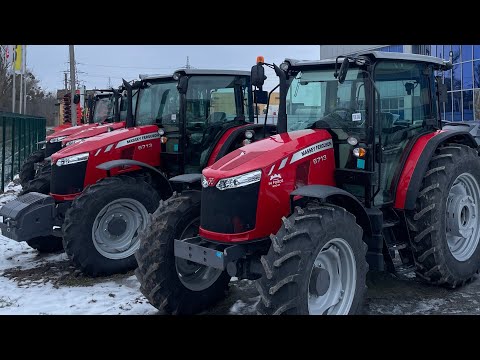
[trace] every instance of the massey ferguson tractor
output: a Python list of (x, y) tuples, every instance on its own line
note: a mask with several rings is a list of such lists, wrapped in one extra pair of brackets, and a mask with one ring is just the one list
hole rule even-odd
[[(149, 216), (158, 207), (160, 199), (167, 200), (175, 190), (175, 175), (197, 173), (223, 156), (247, 143), (263, 137), (263, 124), (253, 124), (253, 104), (249, 71), (182, 69), (172, 75), (143, 78), (137, 100), (135, 124), (132, 117), (130, 100), (126, 128), (102, 134), (64, 148), (51, 156), (52, 171), (50, 195), (32, 192), (6, 204), (0, 210), (3, 220), (0, 226), (3, 235), (17, 241), (25, 241), (31, 246), (41, 251), (57, 249), (62, 245), (73, 263), (85, 273), (91, 276), (106, 275), (130, 270), (137, 266), (134, 254), (138, 247), (138, 232), (147, 227)], [(132, 88), (127, 86), (128, 98), (132, 97)], [(276, 130), (270, 125), (268, 135)]]
[[(89, 114), (89, 119), (88, 123), (73, 127), (62, 128), (47, 136), (45, 140), (38, 144), (45, 144), (45, 147), (34, 152), (27, 157), (22, 166), (19, 173), (20, 182), (25, 192), (30, 187), (29, 182), (34, 179), (37, 172), (46, 164), (45, 159), (50, 157), (55, 152), (61, 149), (63, 140), (70, 136), (80, 133), (87, 129), (92, 129), (92, 136), (103, 131), (99, 125), (106, 123), (116, 122), (110, 125), (116, 128), (125, 126), (120, 123), (120, 114), (119, 110), (121, 93), (114, 89), (102, 90), (97, 91), (93, 98), (89, 98), (88, 102)], [(34, 183), (32, 188), (38, 190), (38, 183)], [(47, 172), (51, 172), (49, 166)], [(47, 169), (43, 169), (45, 174)], [(42, 184), (46, 182), (41, 181)]]
[(185, 181), (190, 188), (162, 203), (153, 215), (150, 227), (141, 232), (136, 275), (141, 284), (141, 291), (154, 306), (169, 313), (182, 314), (202, 311), (223, 297), (231, 277), (255, 280), (261, 299), (257, 307), (259, 314), (351, 314), (360, 311), (366, 287), (367, 270), (398, 272), (414, 270), (417, 276), (428, 283), (454, 288), (468, 282), (480, 267), (480, 162), (476, 140), (464, 126), (441, 127), (440, 110), (446, 97), (446, 88), (441, 79), (442, 71), (450, 69), (452, 64), (436, 57), (408, 54), (386, 53), (372, 51), (331, 60), (313, 61), (287, 60), (278, 67), (259, 60), (252, 69), (251, 82), (260, 88), (265, 80), (263, 66), (272, 67), (279, 77), (280, 98), (277, 134), (237, 149), (203, 170), (195, 179), (202, 185), (201, 192), (193, 190), (191, 174)]

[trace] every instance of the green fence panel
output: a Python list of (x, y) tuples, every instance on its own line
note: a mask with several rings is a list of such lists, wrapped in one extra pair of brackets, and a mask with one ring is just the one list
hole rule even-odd
[(0, 148), (1, 154), (0, 173), (0, 193), (2, 193), (7, 183), (13, 179), (15, 175), (19, 173), (21, 166), (27, 157), (34, 151), (42, 147), (36, 143), (45, 139), (46, 135), (46, 119), (42, 117), (23, 115), (14, 113), (0, 112)]

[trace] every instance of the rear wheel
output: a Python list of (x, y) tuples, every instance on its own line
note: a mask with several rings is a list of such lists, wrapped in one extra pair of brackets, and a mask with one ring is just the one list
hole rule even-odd
[(462, 144), (451, 144), (437, 149), (430, 162), (415, 204), (415, 210), (407, 213), (408, 223), (412, 241), (412, 247), (416, 265), (416, 274), (422, 279), (430, 283), (452, 287), (463, 285), (480, 269), (480, 159), (476, 150)]
[(138, 268), (135, 273), (141, 285), (140, 290), (150, 303), (158, 309), (173, 314), (194, 314), (205, 310), (225, 297), (230, 278), (226, 272), (174, 257), (174, 240), (189, 238), (198, 235), (200, 216), (200, 194), (196, 192), (186, 192), (180, 195), (175, 194), (173, 197), (162, 203), (152, 216), (150, 227), (140, 234), (140, 246), (136, 254)]
[(29, 181), (33, 180), (35, 176), (35, 171), (34, 164), (43, 161), (45, 157), (45, 151), (44, 149), (38, 150), (29, 155), (22, 165), (19, 173), (20, 183), (23, 189), (27, 186)]
[(31, 247), (37, 250), (41, 253), (45, 253), (56, 252), (64, 249), (63, 248), (62, 237), (50, 236), (37, 237), (27, 241), (27, 244)]
[(366, 288), (365, 282), (368, 268), (365, 258), (367, 246), (362, 239), (362, 229), (356, 222), (354, 216), (343, 208), (332, 205), (321, 206), (311, 203), (305, 208), (297, 207), (292, 215), (283, 219), (283, 224), (277, 234), (272, 237), (272, 245), (267, 255), (262, 257), (263, 275), (256, 283), (261, 299), (257, 309), (259, 313), (273, 315), (286, 314), (339, 315), (356, 313), (361, 308)]
[(20, 194), (21, 195), (31, 192), (36, 192), (44, 194), (50, 194), (51, 168), (51, 164), (44, 164), (35, 176), (33, 180), (29, 181)]
[(125, 176), (104, 178), (95, 184), (88, 187), (73, 201), (71, 206), (66, 212), (63, 230), (63, 239), (66, 252), (77, 267), (90, 276), (110, 275), (116, 273), (124, 273), (135, 268), (137, 264), (134, 255), (139, 246), (138, 233), (147, 227), (150, 213), (154, 212), (158, 205), (160, 198), (156, 191), (148, 184), (141, 179)]

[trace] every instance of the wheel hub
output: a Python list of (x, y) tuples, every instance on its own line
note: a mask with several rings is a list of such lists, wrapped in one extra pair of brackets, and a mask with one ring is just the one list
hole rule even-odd
[(106, 205), (97, 215), (93, 224), (92, 231), (92, 239), (95, 247), (100, 254), (106, 258), (115, 260), (126, 258), (134, 254), (139, 245), (138, 238), (138, 234), (140, 230), (146, 227), (148, 220), (148, 212), (143, 204), (136, 200), (131, 198), (121, 198), (113, 201)]
[(328, 271), (322, 268), (318, 267), (314, 267), (312, 271), (311, 280), (309, 287), (310, 287), (310, 293), (316, 296), (322, 296), (326, 293), (330, 286), (330, 276)]
[(480, 236), (479, 227), (478, 205), (480, 200), (480, 187), (474, 176), (469, 173), (463, 173), (456, 178), (449, 192), (446, 203), (446, 238), (449, 249), (454, 258), (460, 261), (465, 261), (469, 259), (476, 250), (478, 245)]
[(474, 199), (470, 196), (466, 195), (467, 196), (451, 196), (447, 208), (447, 227), (451, 235), (466, 238), (470, 236), (474, 230), (474, 226), (476, 225), (476, 208)]
[(308, 286), (308, 303), (309, 313), (317, 315), (326, 314), (348, 314), (354, 298), (356, 289), (356, 261), (352, 248), (346, 240), (339, 238), (335, 238), (326, 243), (317, 255), (313, 265)]
[(126, 231), (127, 227), (127, 222), (120, 216), (116, 217), (118, 216), (112, 215), (112, 220), (108, 222), (107, 229), (108, 232), (112, 235), (117, 237), (121, 235)]

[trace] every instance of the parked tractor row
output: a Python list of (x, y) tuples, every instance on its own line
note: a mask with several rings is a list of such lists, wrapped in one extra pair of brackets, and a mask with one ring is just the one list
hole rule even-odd
[[(426, 283), (455, 288), (471, 280), (480, 267), (480, 169), (478, 123), (450, 123), (441, 120), (440, 109), (448, 94), (440, 73), (452, 68), (452, 62), (429, 56), (371, 51), (329, 60), (313, 61), (286, 60), (279, 66), (258, 59), (251, 71), (180, 69), (167, 76), (144, 76), (133, 84), (126, 83), (110, 97), (125, 104), (125, 120), (120, 122), (119, 110), (113, 113), (113, 122), (102, 125), (88, 124), (81, 132), (57, 133), (46, 139), (45, 154), (32, 157), (29, 163), (43, 162), (21, 196), (0, 208), (2, 234), (12, 240), (23, 241), (42, 252), (64, 249), (73, 263), (90, 277), (126, 272), (135, 268), (141, 291), (153, 306), (170, 314), (190, 314), (202, 312), (224, 298), (231, 277), (255, 280), (261, 299), (256, 310), (261, 314), (352, 314), (361, 311), (368, 271), (413, 272)], [(264, 67), (272, 68), (279, 79), (279, 99), (277, 125), (254, 122), (254, 108), (260, 102), (268, 103), (268, 95), (264, 89)], [(42, 187), (36, 185), (42, 177), (50, 180)], [(385, 107), (393, 98), (400, 107)]]

